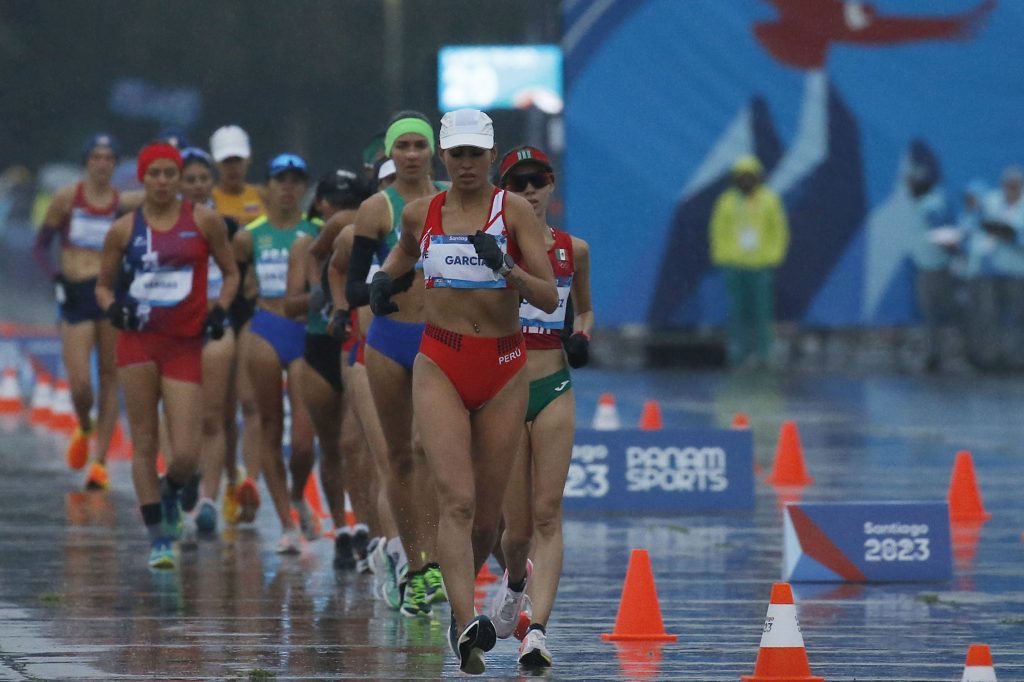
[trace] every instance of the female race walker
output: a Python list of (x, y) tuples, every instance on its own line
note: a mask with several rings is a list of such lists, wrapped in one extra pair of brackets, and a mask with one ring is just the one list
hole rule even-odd
[[(432, 603), (444, 600), (440, 568), (435, 562), (436, 500), (431, 493), (431, 475), (413, 428), (412, 370), (424, 329), (422, 274), (412, 266), (408, 272), (398, 273), (394, 293), (400, 312), (392, 317), (373, 318), (366, 335), (365, 365), (373, 397), (387, 443), (389, 474), (386, 485), (394, 519), (399, 527), (400, 545), (408, 562), (406, 574), (402, 577), (400, 552), (391, 551), (399, 543), (391, 539), (389, 571), (395, 570), (395, 579), (385, 581), (387, 603), (407, 617), (429, 617)], [(396, 181), (364, 202), (358, 211), (346, 289), (348, 304), (355, 309), (368, 303), (366, 279), (375, 255), (382, 261), (398, 240), (402, 230), (401, 217), (404, 207), (413, 200), (434, 195), (444, 187), (431, 179), (431, 163), (435, 147), (434, 130), (424, 115), (405, 110), (394, 117), (385, 134), (385, 151), (396, 166)]]
[[(232, 389), (235, 381), (236, 353), (236, 334), (232, 325), (228, 325), (222, 338), (206, 340), (202, 353), (202, 431), (200, 465), (201, 480), (200, 485), (201, 494), (193, 516), (198, 532), (205, 535), (215, 534), (217, 526), (216, 500), (220, 489), (221, 474), (227, 462), (234, 469), (235, 421), (235, 393)], [(190, 147), (181, 151), (183, 162), (181, 196), (195, 205), (213, 208), (212, 196), (214, 161), (203, 149)], [(216, 306), (224, 281), (220, 269), (211, 256), (208, 271), (207, 301), (211, 310)], [(238, 232), (239, 224), (233, 218), (224, 217), (229, 240)], [(227, 315), (231, 319), (231, 308)]]
[(555, 311), (559, 300), (544, 245), (544, 233), (528, 201), (496, 188), (487, 179), (496, 155), (491, 118), (479, 110), (465, 109), (444, 114), (439, 135), (443, 161), (452, 180), (451, 190), (410, 203), (403, 212), (401, 239), (371, 283), (370, 304), (377, 317), (397, 311), (391, 299), (395, 278), (407, 272), (422, 258), (425, 286), (424, 307), (426, 326), (413, 374), (413, 408), (422, 443), (433, 474), (439, 511), (437, 549), (452, 614), (448, 640), (464, 672), (479, 674), (485, 670), (483, 654), (495, 644), (495, 630), (487, 616), (474, 614), (474, 580), (496, 540), (501, 514), (501, 503), (523, 428), (529, 392), (525, 374), (526, 351), (519, 321), (520, 297), (546, 312)]
[[(100, 132), (89, 139), (84, 149), (85, 177), (81, 182), (60, 189), (54, 194), (37, 237), (34, 253), (41, 268), (55, 280), (61, 320), (62, 360), (67, 372), (71, 396), (78, 423), (67, 450), (67, 462), (72, 469), (82, 469), (89, 460), (89, 438), (96, 432), (97, 437), (95, 459), (87, 474), (86, 489), (103, 489), (108, 486), (105, 465), (107, 453), (119, 411), (114, 350), (117, 330), (106, 320), (94, 297), (104, 239), (121, 210), (119, 193), (110, 183), (118, 158), (117, 145), (112, 136)], [(90, 412), (94, 403), (91, 357), (94, 347), (97, 351), (99, 405), (97, 423), (93, 424)], [(49, 253), (50, 245), (59, 234), (60, 238), (59, 268), (54, 270)]]
[[(141, 512), (151, 541), (150, 567), (174, 568), (175, 560), (172, 544), (181, 532), (180, 490), (196, 472), (200, 451), (201, 361), (203, 332), (215, 339), (223, 335), (227, 308), (238, 286), (238, 275), (223, 220), (213, 210), (179, 199), (182, 160), (178, 150), (168, 144), (153, 144), (143, 149), (138, 156), (138, 176), (144, 187), (143, 206), (115, 221), (104, 242), (101, 267), (95, 293), (97, 303), (117, 329), (116, 362), (125, 397), (133, 447), (132, 474)], [(161, 400), (167, 421), (172, 455), (162, 487), (157, 474), (158, 406)], [(207, 310), (207, 266), (211, 254), (223, 274), (223, 284), (216, 306)], [(126, 296), (115, 297), (114, 285), (122, 268), (131, 281)]]
[[(239, 231), (232, 242), (238, 263), (252, 263), (259, 288), (256, 311), (243, 344), (243, 371), (247, 372), (254, 388), (260, 417), (260, 449), (262, 470), (283, 530), (277, 549), (278, 553), (295, 554), (301, 552), (301, 537), (291, 515), (292, 504), (298, 512), (300, 525), (309, 538), (315, 538), (315, 521), (303, 497), (304, 489), (313, 461), (313, 433), (309, 415), (300, 398), (299, 376), (304, 365), (305, 335), (304, 325), (285, 316), (285, 298), (288, 274), (288, 255), (293, 242), (302, 234), (315, 235), (320, 227), (304, 216), (300, 202), (306, 190), (308, 172), (305, 160), (293, 154), (280, 154), (271, 160), (268, 169), (266, 214)], [(291, 454), (289, 465), (292, 476), (290, 496), (282, 450), (284, 417), (282, 371), (287, 372), (288, 398), (291, 410)]]
[(500, 186), (526, 199), (545, 228), (545, 245), (559, 295), (559, 305), (553, 313), (543, 312), (525, 300), (520, 307), (520, 318), (527, 349), (526, 375), (529, 381), (529, 405), (526, 416), (526, 432), (505, 496), (502, 548), (507, 568), (489, 610), (498, 638), (508, 638), (518, 622), (528, 579), (533, 620), (519, 650), (519, 663), (525, 666), (550, 667), (552, 658), (546, 647), (546, 628), (557, 590), (563, 558), (562, 497), (572, 455), (575, 429), (575, 405), (569, 368), (582, 367), (588, 361), (590, 332), (594, 324), (589, 279), (589, 248), (586, 242), (547, 224), (547, 210), (553, 194), (555, 176), (547, 155), (535, 147), (524, 146), (511, 150), (500, 163)]

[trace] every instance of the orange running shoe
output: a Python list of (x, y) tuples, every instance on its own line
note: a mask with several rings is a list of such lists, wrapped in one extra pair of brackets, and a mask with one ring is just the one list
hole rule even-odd
[(86, 482), (86, 490), (103, 491), (109, 489), (109, 481), (107, 471), (105, 465), (98, 461), (94, 461), (89, 469)]
[(247, 477), (238, 489), (237, 496), (238, 504), (240, 508), (238, 518), (239, 522), (250, 523), (254, 521), (260, 504), (260, 497), (255, 480)]
[(231, 483), (226, 484), (224, 496), (222, 503), (222, 514), (225, 522), (231, 525), (235, 525), (239, 522), (240, 514), (240, 508), (238, 500), (238, 486)]
[(69, 467), (76, 470), (82, 469), (87, 464), (89, 453), (89, 439), (92, 432), (83, 431), (79, 426), (75, 431), (68, 446), (66, 457)]

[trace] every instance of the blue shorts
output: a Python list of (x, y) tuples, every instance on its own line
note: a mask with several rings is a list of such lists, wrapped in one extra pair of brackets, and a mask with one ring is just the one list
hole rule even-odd
[(415, 358), (419, 349), (425, 327), (425, 323), (410, 323), (394, 321), (386, 317), (375, 317), (370, 325), (367, 335), (366, 345), (373, 348), (411, 372)]
[(262, 308), (257, 308), (253, 316), (250, 331), (266, 340), (275, 350), (282, 368), (287, 368), (293, 361), (302, 357), (305, 349), (305, 325), (301, 322), (289, 319)]
[(60, 309), (61, 319), (70, 324), (74, 324), (104, 319), (105, 315), (96, 302), (95, 296), (96, 278), (75, 282), (66, 281), (62, 277), (56, 284), (57, 299)]

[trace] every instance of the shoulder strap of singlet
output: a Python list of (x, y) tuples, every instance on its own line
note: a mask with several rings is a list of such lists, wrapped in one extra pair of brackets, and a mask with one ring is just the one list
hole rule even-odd
[(80, 181), (76, 183), (76, 185), (73, 200), (73, 206), (78, 206), (87, 205), (84, 188), (84, 182)]
[(268, 219), (265, 213), (246, 225), (244, 229), (252, 231), (263, 225), (268, 223)]
[(442, 208), (444, 204), (447, 193), (447, 191), (442, 191), (433, 197), (429, 205), (427, 215), (423, 225), (419, 239), (422, 240), (428, 225), (436, 224), (443, 232), (443, 228), (441, 221)]
[(488, 230), (496, 220), (504, 215), (505, 201), (505, 191), (496, 187), (492, 197), (492, 201), (489, 219), (484, 227), (484, 231)]

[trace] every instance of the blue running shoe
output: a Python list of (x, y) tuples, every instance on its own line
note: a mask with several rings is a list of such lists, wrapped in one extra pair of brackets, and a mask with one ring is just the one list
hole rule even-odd
[(204, 498), (199, 504), (195, 519), (198, 532), (203, 535), (211, 536), (216, 534), (217, 526), (217, 510), (215, 504), (211, 500)]
[(148, 562), (150, 568), (156, 569), (169, 570), (175, 568), (175, 556), (173, 550), (172, 539), (165, 537), (153, 539)]

